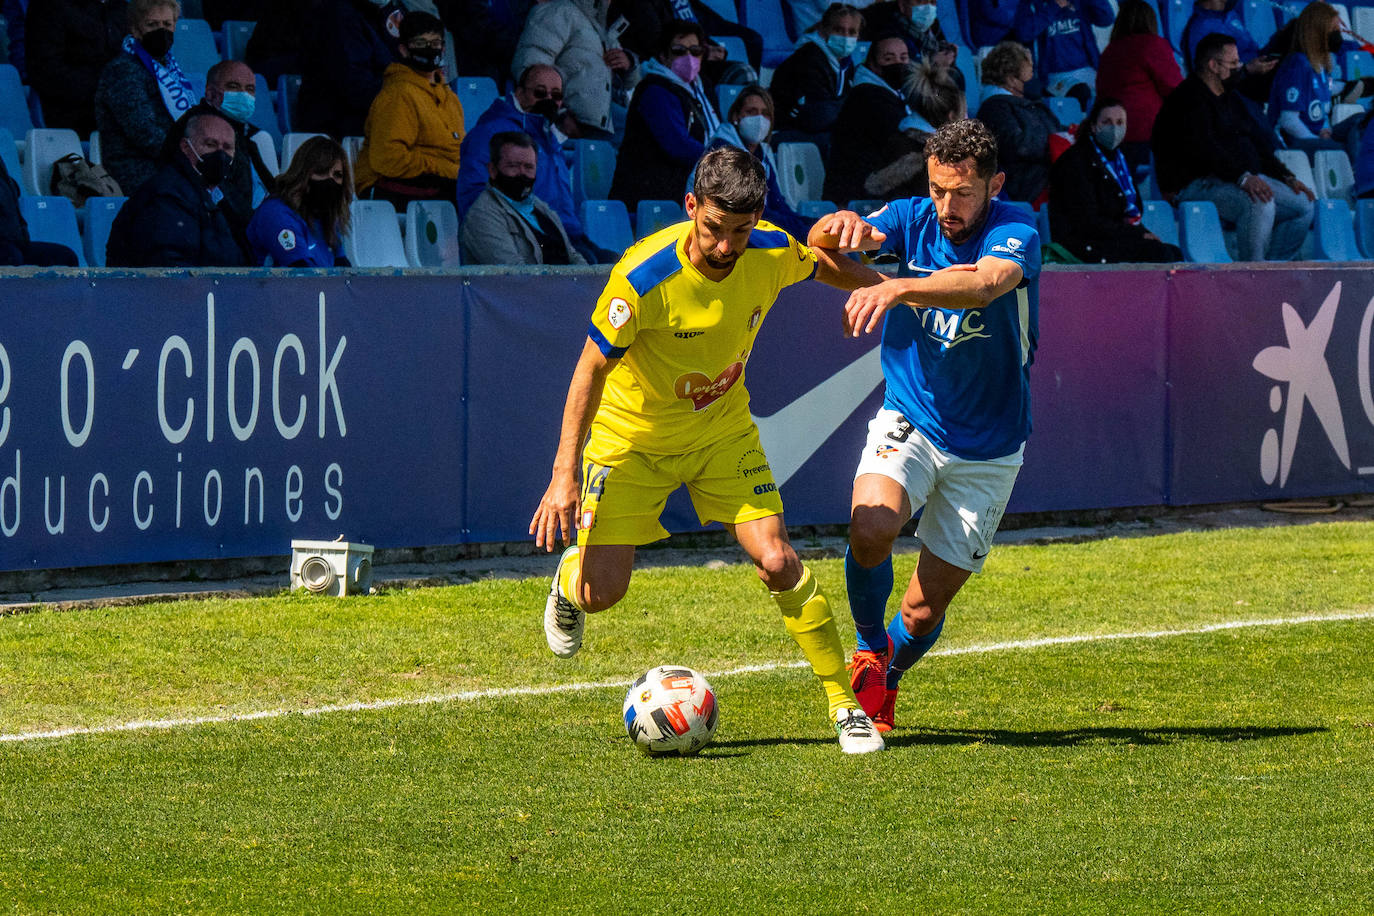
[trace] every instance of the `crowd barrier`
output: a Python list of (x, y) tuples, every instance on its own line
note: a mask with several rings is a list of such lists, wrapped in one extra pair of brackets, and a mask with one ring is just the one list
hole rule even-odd
[[(385, 548), (521, 540), (548, 479), (567, 384), (606, 269), (511, 274), (481, 269), (446, 272), (11, 272), (0, 279), (0, 570), (15, 570), (286, 554), (291, 538), (345, 538)], [(1369, 491), (1374, 480), (1374, 394), (1371, 389), (1374, 270), (1353, 268), (1250, 266), (1227, 269), (1046, 269), (1041, 282), (1040, 346), (1032, 373), (1034, 430), (1009, 512), (1025, 512), (1320, 496)], [(875, 338), (847, 340), (840, 331), (841, 292), (810, 282), (786, 290), (765, 324), (747, 372), (752, 401), (792, 525), (845, 523), (850, 485), (866, 422), (882, 399)], [(697, 527), (681, 493), (670, 502), (666, 521), (674, 531)]]

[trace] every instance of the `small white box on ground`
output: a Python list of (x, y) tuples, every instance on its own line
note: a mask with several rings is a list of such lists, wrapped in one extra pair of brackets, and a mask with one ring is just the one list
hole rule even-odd
[(339, 596), (357, 594), (368, 594), (371, 588), (373, 547), (369, 545), (339, 541), (292, 540), (291, 590), (302, 588), (311, 593)]

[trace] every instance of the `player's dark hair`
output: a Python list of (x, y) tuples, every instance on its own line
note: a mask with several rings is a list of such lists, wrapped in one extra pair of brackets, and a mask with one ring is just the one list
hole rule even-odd
[(533, 140), (525, 131), (503, 131), (493, 134), (489, 140), (489, 160), (494, 166), (500, 161), (502, 149), (507, 145), (538, 150)]
[(703, 154), (697, 163), (692, 193), (700, 205), (710, 200), (723, 211), (733, 214), (751, 214), (762, 212), (768, 193), (767, 181), (763, 166), (752, 154), (741, 148), (731, 146), (712, 149)]
[(692, 34), (697, 37), (699, 43), (704, 46), (707, 44), (707, 35), (703, 27), (695, 21), (675, 19), (667, 23), (660, 32), (658, 52), (662, 55), (671, 57), (671, 50), (677, 38)]
[(1226, 47), (1238, 44), (1234, 37), (1218, 32), (1213, 32), (1203, 37), (1196, 46), (1192, 63), (1194, 73), (1200, 73), (1209, 61), (1219, 58)]
[(431, 14), (422, 11), (408, 12), (402, 20), (398, 30), (399, 43), (407, 44), (412, 40), (422, 35), (433, 34), (444, 36), (445, 29), (441, 20)]
[(974, 160), (976, 172), (981, 179), (990, 179), (998, 172), (998, 151), (995, 137), (981, 121), (970, 118), (943, 124), (927, 141), (924, 148), (924, 154), (927, 159), (932, 158), (945, 165), (955, 165), (969, 158)]

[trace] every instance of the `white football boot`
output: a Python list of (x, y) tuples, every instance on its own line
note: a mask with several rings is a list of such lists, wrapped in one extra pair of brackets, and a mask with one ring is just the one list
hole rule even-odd
[(565, 550), (555, 571), (544, 613), (544, 627), (547, 643), (551, 651), (560, 658), (572, 658), (579, 650), (582, 643), (586, 614), (561, 593), (559, 582), (559, 571), (571, 553), (575, 553), (578, 548), (574, 546)]
[(841, 750), (847, 754), (860, 754), (880, 751), (885, 748), (885, 742), (872, 721), (862, 710), (843, 708), (837, 711), (835, 725)]

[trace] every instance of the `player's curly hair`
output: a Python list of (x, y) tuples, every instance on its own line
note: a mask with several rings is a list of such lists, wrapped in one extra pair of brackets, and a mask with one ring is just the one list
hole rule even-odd
[(762, 211), (768, 194), (767, 180), (762, 164), (746, 150), (731, 146), (723, 146), (708, 151), (698, 160), (692, 192), (698, 202), (711, 201), (727, 213), (736, 214), (757, 213)]
[(927, 141), (924, 148), (924, 154), (927, 159), (932, 158), (945, 165), (954, 165), (970, 158), (974, 160), (976, 171), (980, 178), (990, 179), (998, 172), (998, 154), (996, 138), (980, 120), (967, 118), (942, 125)]

